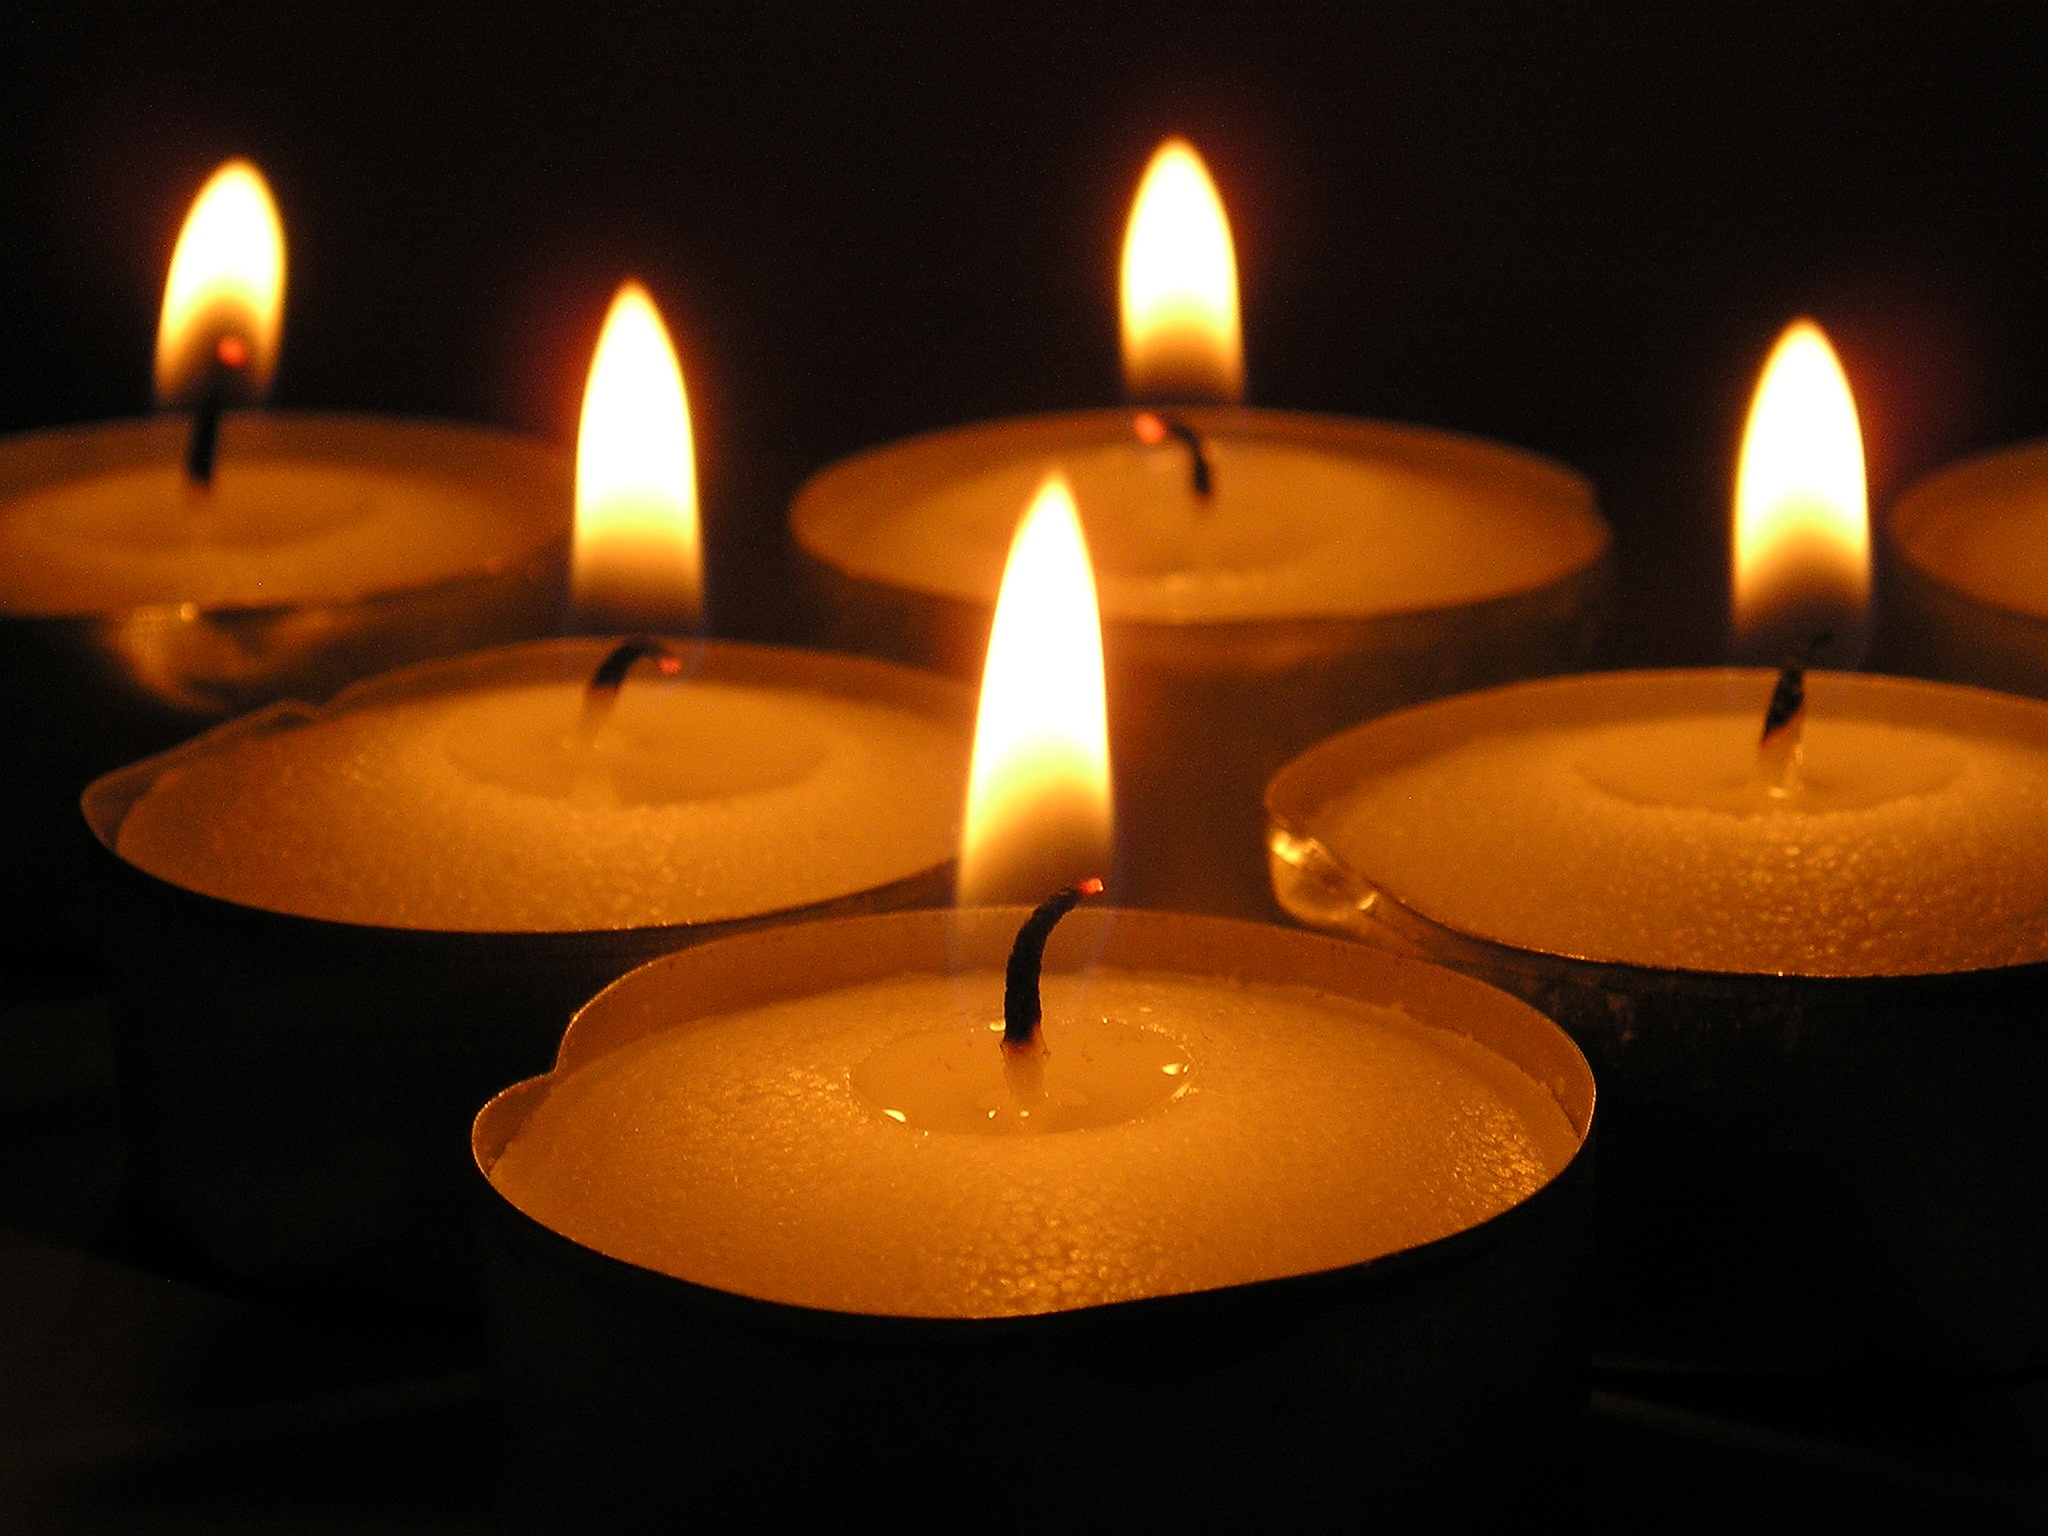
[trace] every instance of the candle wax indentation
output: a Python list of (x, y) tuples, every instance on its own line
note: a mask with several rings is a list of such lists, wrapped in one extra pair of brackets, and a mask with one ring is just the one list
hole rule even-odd
[(1787, 796), (1773, 796), (1754, 770), (1765, 685), (1755, 708), (1645, 715), (1617, 722), (1478, 733), (1373, 773), (1313, 818), (1309, 828), (1340, 862), (1424, 917), (1477, 938), (1578, 958), (1708, 971), (1864, 976), (1964, 970), (2048, 960), (2048, 753), (2022, 742), (1840, 711), (1810, 696), (1799, 773)]
[(1204, 439), (1214, 474), (1210, 497), (1195, 494), (1186, 446), (1172, 441), (1153, 448), (1135, 440), (1077, 445), (1048, 457), (1015, 458), (877, 512), (863, 527), (853, 568), (881, 579), (979, 601), (992, 599), (1018, 513), (1051, 463), (1068, 475), (1084, 524), (1106, 619), (1183, 621), (1364, 614), (1447, 606), (1540, 585), (1570, 563), (1586, 534), (1576, 522), (1538, 518), (1508, 490), (1436, 475), (1395, 463), (1221, 432)]
[(721, 921), (800, 907), (891, 884), (945, 864), (956, 845), (966, 743), (934, 719), (906, 710), (794, 688), (629, 680), (584, 764), (571, 746), (583, 703), (580, 683), (502, 684), (346, 709), (290, 729), (233, 740), (169, 767), (128, 813), (117, 838), (121, 857), (173, 884), (246, 905), (340, 922), (446, 930), (559, 932)]
[(1187, 1050), (1166, 1034), (1099, 1015), (1062, 1021), (1011, 1060), (1002, 1043), (1003, 1022), (909, 1035), (878, 1048), (851, 1071), (853, 1090), (882, 1114), (914, 1130), (987, 1135), (1042, 1134), (1124, 1123), (1163, 1108), (1187, 1090), (1193, 1078)]
[[(731, 690), (705, 690), (687, 716), (673, 711), (612, 709), (601, 727), (585, 739), (581, 700), (563, 699), (560, 710), (539, 709), (521, 694), (500, 693), (466, 701), (451, 710), (441, 741), (453, 765), (478, 781), (534, 795), (576, 799), (594, 804), (655, 806), (752, 794), (786, 788), (816, 773), (833, 748), (819, 721), (793, 713), (777, 730), (761, 731), (755, 702)], [(628, 682), (630, 689), (663, 685)]]
[(21, 613), (97, 612), (186, 601), (206, 608), (263, 607), (334, 601), (451, 578), (522, 555), (533, 544), (531, 522), (451, 478), (373, 466), (284, 459), (247, 459), (224, 449), (209, 489), (194, 487), (176, 463), (136, 466), (67, 478), (19, 492), (0, 504), (0, 610)]

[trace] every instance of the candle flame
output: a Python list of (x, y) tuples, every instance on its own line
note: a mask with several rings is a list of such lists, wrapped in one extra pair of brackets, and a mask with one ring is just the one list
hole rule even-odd
[(1853, 395), (1836, 354), (1818, 325), (1802, 319), (1785, 329), (1764, 369), (1749, 415), (1737, 476), (1734, 528), (1735, 624), (1738, 647), (1748, 658), (1773, 664), (1803, 650), (1824, 629), (1852, 639), (1839, 651), (1853, 661), (1870, 594), (1870, 550), (1866, 481), (1861, 436)]
[(607, 314), (588, 377), (580, 416), (575, 483), (572, 595), (581, 627), (607, 632), (674, 631), (695, 626), (701, 602), (701, 560), (697, 493), (689, 410), (679, 362), (661, 317), (644, 287), (630, 280), (620, 287)]
[(1236, 262), (1227, 216), (1207, 169), (1192, 146), (1178, 137), (1166, 140), (1155, 153), (1139, 186), (1127, 228), (1121, 264), (1122, 359), (1126, 389), (1132, 397), (1235, 404), (1243, 396), (1243, 371)]
[(231, 394), (253, 401), (266, 393), (278, 359), (285, 278), (284, 234), (274, 201), (262, 174), (249, 161), (237, 159), (222, 165), (205, 184), (192, 205), (176, 242), (165, 286), (155, 357), (155, 393), (159, 404), (179, 404), (220, 383), (218, 369), (230, 370), (239, 382)]
[(1065, 477), (1054, 472), (1041, 486), (1014, 535), (997, 601), (979, 703), (964, 824), (958, 895), (963, 904), (1038, 903), (1049, 892), (1093, 876), (1110, 862), (1113, 821), (1102, 643), (1094, 577), (1073, 495)]

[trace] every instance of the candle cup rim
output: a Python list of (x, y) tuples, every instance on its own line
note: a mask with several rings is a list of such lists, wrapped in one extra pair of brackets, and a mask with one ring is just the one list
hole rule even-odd
[[(943, 947), (963, 923), (977, 924), (976, 942), (1002, 941), (1030, 912), (1025, 906), (899, 912), (775, 926), (655, 958), (618, 978), (576, 1012), (551, 1071), (502, 1089), (479, 1110), (471, 1126), (471, 1161), (489, 1202), (519, 1218), (513, 1230), (532, 1228), (595, 1275), (624, 1276), (649, 1293), (734, 1307), (766, 1320), (797, 1320), (806, 1326), (929, 1329), (932, 1336), (980, 1337), (993, 1327), (1023, 1332), (1089, 1324), (1056, 1321), (1094, 1316), (1131, 1316), (1230, 1304), (1228, 1298), (1287, 1294), (1314, 1297), (1403, 1275), (1483, 1249), (1539, 1214), (1575, 1180), (1589, 1177), (1598, 1125), (1597, 1088), (1582, 1050), (1560, 1026), (1538, 1010), (1493, 986), (1427, 962), (1377, 952), (1314, 932), (1207, 915), (1090, 906), (1069, 914), (1052, 942), (1066, 958), (1085, 953), (1100, 963), (1144, 969), (1161, 964), (1146, 958), (1147, 944), (1164, 945), (1173, 937), (1168, 925), (1193, 932), (1203, 954), (1224, 953), (1231, 935), (1360, 976), (1377, 970), (1381, 990), (1338, 993), (1359, 1002), (1403, 1002), (1400, 982), (1471, 1001), (1482, 1000), (1496, 1014), (1497, 1034), (1471, 1035), (1421, 1017), (1415, 1021), (1474, 1041), (1550, 1091), (1579, 1138), (1566, 1164), (1530, 1194), (1474, 1224), (1422, 1243), (1335, 1268), (1042, 1312), (968, 1316), (860, 1312), (765, 1299), (688, 1280), (605, 1254), (539, 1223), (496, 1189), (489, 1176), (497, 1157), (553, 1081), (646, 1035), (731, 1011), (723, 1003), (687, 1019), (668, 1018), (650, 1028), (583, 1040), (606, 1010), (668, 968), (748, 963), (747, 949), (779, 943), (869, 956), (861, 928), (919, 923), (933, 930), (909, 938)], [(748, 965), (757, 1006), (812, 978), (802, 965)], [(1547, 1074), (1499, 1044), (1511, 1028), (1551, 1058)], [(1187, 974), (1220, 978), (1256, 975), (1240, 959)], [(1106, 953), (1120, 928), (1137, 928), (1136, 955)], [(1322, 977), (1290, 983), (1326, 990)]]
[[(420, 449), (440, 445), (470, 458), (487, 455), (526, 462), (495, 465), (498, 480), (518, 488), (529, 507), (548, 500), (548, 515), (533, 513), (507, 525), (509, 530), (531, 526), (538, 536), (518, 540), (472, 567), (398, 584), (364, 582), (300, 600), (261, 603), (189, 601), (173, 597), (100, 607), (0, 610), (0, 623), (94, 627), (159, 610), (247, 622), (281, 613), (368, 606), (471, 582), (494, 580), (557, 551), (565, 558), (570, 540), (571, 462), (558, 446), (545, 439), (487, 424), (372, 412), (251, 408), (222, 412), (222, 431), (256, 439), (262, 457), (288, 456), (345, 468), (364, 462), (378, 446)], [(184, 412), (50, 426), (0, 437), (0, 504), (25, 491), (82, 476), (147, 465), (182, 463), (186, 433)], [(73, 456), (93, 447), (117, 449), (116, 459), (87, 466), (71, 463)]]
[[(1200, 432), (1253, 428), (1262, 440), (1328, 448), (1333, 436), (1405, 461), (1450, 451), (1465, 465), (1482, 466), (1537, 488), (1544, 503), (1579, 523), (1587, 542), (1578, 559), (1562, 563), (1540, 580), (1465, 599), (1368, 610), (1294, 613), (1265, 617), (1128, 617), (1104, 609), (1104, 630), (1180, 632), (1213, 630), (1224, 634), (1256, 627), (1290, 625), (1342, 633), (1389, 621), (1412, 620), (1518, 602), (1596, 578), (1613, 564), (1615, 539), (1590, 480), (1562, 462), (1510, 444), (1450, 429), (1329, 413), (1236, 406), (1190, 406), (1174, 412)], [(945, 480), (923, 461), (944, 456), (979, 434), (997, 432), (1019, 437), (1018, 458), (1057, 457), (1057, 447), (1033, 448), (1034, 440), (1078, 433), (1114, 441), (1128, 435), (1130, 418), (1142, 407), (1111, 407), (992, 419), (950, 426), (862, 450), (813, 473), (792, 498), (788, 524), (799, 557), (847, 581), (960, 605), (965, 610), (993, 609), (994, 591), (983, 597), (903, 581), (838, 561), (831, 525), (842, 503), (869, 506), (864, 483), (878, 476), (897, 481), (908, 466), (918, 472), (910, 497)], [(908, 499), (900, 490), (886, 498), (893, 503)]]
[[(460, 673), (479, 664), (501, 663), (515, 668), (512, 678), (582, 679), (615, 641), (607, 636), (571, 636), (518, 642), (413, 664), (359, 681), (317, 706), (290, 699), (235, 718), (165, 751), (95, 778), (80, 797), (80, 810), (93, 838), (125, 879), (138, 880), (171, 899), (267, 931), (330, 945), (350, 943), (472, 947), (482, 953), (508, 945), (580, 952), (614, 943), (636, 949), (671, 935), (676, 946), (768, 924), (945, 900), (958, 861), (953, 855), (893, 881), (793, 907), (691, 922), (555, 929), (463, 928), (367, 923), (267, 907), (190, 888), (134, 864), (117, 850), (125, 817), (163, 774), (182, 763), (253, 735), (311, 725), (352, 709), (430, 696), (455, 683)], [(741, 641), (677, 638), (675, 645), (703, 660), (736, 666), (736, 676), (753, 668), (797, 658), (821, 678), (872, 686), (876, 698), (893, 690), (892, 704), (970, 729), (973, 705), (969, 691), (951, 678), (875, 658)]]
[[(1652, 978), (1675, 978), (1693, 990), (1746, 994), (1761, 986), (1790, 986), (1825, 994), (1877, 989), (1908, 996), (1917, 989), (1979, 984), (2000, 986), (2048, 974), (2048, 959), (1920, 971), (1858, 971), (1817, 969), (1737, 969), (1655, 964), (1502, 939), (1448, 922), (1342, 859), (1311, 831), (1310, 823), (1335, 797), (1327, 792), (1311, 798), (1311, 786), (1337, 764), (1354, 763), (1364, 742), (1430, 715), (1442, 718), (1484, 708), (1487, 701), (1511, 695), (1527, 698), (1582, 689), (1591, 683), (1614, 689), (1658, 683), (1749, 688), (1765, 699), (1778, 673), (1775, 668), (1726, 666), (1635, 669), (1523, 680), (1408, 706), (1340, 731), (1290, 760), (1270, 779), (1263, 798), (1269, 865), (1318, 866), (1323, 882), (1379, 925), (1483, 958), (1496, 968), (1567, 967), (1593, 985), (1606, 974), (1624, 991)], [(2018, 714), (2035, 713), (2048, 728), (2048, 703), (1973, 685), (1889, 674), (1811, 669), (1806, 681), (1825, 698), (1836, 691), (1926, 690), (1957, 704)], [(1318, 923), (1290, 912), (1290, 917), (1317, 931), (1365, 937), (1362, 931)]]
[[(609, 1255), (566, 1236), (526, 1213), (498, 1190), (473, 1155), (482, 1217), (515, 1241), (604, 1288), (671, 1308), (704, 1309), (755, 1328), (851, 1342), (948, 1344), (979, 1347), (993, 1338), (1043, 1342), (1062, 1335), (1085, 1338), (1093, 1330), (1136, 1322), (1178, 1323), (1192, 1332), (1234, 1310), (1285, 1301), (1304, 1308), (1330, 1303), (1477, 1257), (1539, 1220), (1593, 1176), (1597, 1122), (1557, 1173), (1517, 1202), (1465, 1228), (1409, 1247), (1334, 1268), (1037, 1312), (962, 1316), (857, 1311), (773, 1300), (689, 1280)], [(543, 1079), (534, 1077), (503, 1091), (490, 1104)]]

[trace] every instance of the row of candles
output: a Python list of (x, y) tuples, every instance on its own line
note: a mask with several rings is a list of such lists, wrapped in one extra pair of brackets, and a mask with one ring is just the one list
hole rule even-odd
[[(557, 1485), (636, 1423), (748, 1486), (791, 1432), (723, 1414), (765, 1372), (816, 1454), (872, 1470), (943, 1438), (977, 1369), (1059, 1404), (1061, 1454), (1150, 1508), (1157, 1481), (1098, 1459), (1153, 1424), (1159, 1455), (1198, 1419), (1207, 1499), (1283, 1465), (1309, 1513), (1375, 1479), (1380, 1500), (1447, 1496), (1479, 1427), (1554, 1428), (1570, 1410), (1594, 1080), (1601, 1090), (1600, 1347), (1614, 1359), (1684, 1366), (2016, 1365), (2048, 1344), (2042, 1139), (2031, 1132), (2048, 903), (2040, 846), (2048, 706), (1943, 684), (1805, 670), (1817, 631), (1856, 652), (1871, 578), (1860, 444), (1847, 381), (1816, 327), (1791, 327), (1759, 384), (1737, 483), (1738, 625), (1786, 668), (1543, 678), (1583, 658), (1603, 601), (1611, 540), (1583, 480), (1532, 456), (1442, 432), (1244, 408), (1231, 235), (1200, 159), (1173, 140), (1148, 168), (1125, 239), (1125, 374), (1141, 406), (963, 428), (875, 451), (822, 472), (797, 497), (791, 525), (842, 646), (888, 660), (691, 640), (701, 579), (687, 393), (659, 314), (634, 284), (615, 299), (591, 366), (574, 470), (514, 439), (442, 426), (225, 411), (258, 395), (276, 357), (284, 244), (261, 177), (237, 163), (208, 185), (174, 255), (158, 347), (158, 395), (193, 417), (0, 444), (0, 580), (35, 745), (82, 715), (152, 747), (266, 699), (339, 695), (263, 708), (94, 782), (84, 810), (135, 908), (108, 946), (143, 1186), (209, 1263), (256, 1278), (346, 1277), (445, 1297), (472, 1272), (457, 1206), (486, 1174), (508, 1333), (587, 1328), (611, 1376), (553, 1342), (512, 1356)], [(1994, 633), (2011, 682), (2048, 601), (1999, 541), (2033, 544), (2043, 455), (2027, 449), (1938, 477), (1902, 502), (1892, 527), (1929, 633)], [(1197, 1409), (1142, 1371), (1109, 1393), (1062, 1340), (1007, 1325), (1102, 1316), (1207, 1363)], [(678, 1352), (634, 1347), (644, 1310), (594, 1301), (623, 1274), (664, 1278)], [(1341, 1428), (1343, 1447), (1247, 1387), (1247, 1358)], [(824, 1318), (879, 1327), (793, 1364), (788, 1341)], [(1196, 915), (1264, 916), (1274, 898), (1294, 918), (1359, 943)], [(1364, 1423), (1401, 1426), (1399, 1456), (1357, 1458)], [(585, 639), (498, 645), (549, 628), (565, 596)], [(34, 903), (46, 921), (78, 916), (54, 875)], [(1080, 909), (1097, 876), (1140, 911)], [(882, 1378), (928, 1385), (867, 1414)], [(37, 770), (75, 796), (83, 756)], [(1172, 1309), (1224, 1297), (1225, 1330)]]

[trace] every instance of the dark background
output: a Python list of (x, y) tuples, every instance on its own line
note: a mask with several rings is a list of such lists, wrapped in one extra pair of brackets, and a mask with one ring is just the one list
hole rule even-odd
[(1746, 393), (1777, 329), (1801, 311), (1820, 319), (1843, 352), (1865, 416), (1875, 497), (1956, 454), (2048, 428), (2048, 7), (1384, 4), (1343, 7), (587, 7), (582, 5), (119, 9), (31, 6), (5, 25), (0, 91), (0, 431), (132, 413), (144, 406), (161, 276), (189, 198), (220, 159), (246, 153), (271, 177), (288, 227), (291, 287), (278, 404), (435, 414), (525, 428), (568, 442), (591, 342), (615, 281), (640, 274), (671, 316), (693, 397), (711, 537), (715, 627), (728, 634), (791, 636), (799, 621), (778, 589), (782, 506), (803, 474), (858, 446), (970, 418), (1107, 402), (1117, 395), (1114, 267), (1131, 188), (1157, 140), (1183, 131), (1208, 157), (1236, 226), (1253, 402), (1429, 422), (1528, 445), (1590, 473), (1621, 536), (1625, 602), (1608, 660), (1713, 660), (1723, 643), (1726, 495)]

